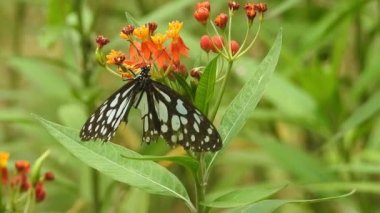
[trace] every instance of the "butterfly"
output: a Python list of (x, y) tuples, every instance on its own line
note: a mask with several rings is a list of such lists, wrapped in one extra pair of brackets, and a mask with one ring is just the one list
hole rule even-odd
[(142, 141), (148, 144), (156, 141), (161, 137), (172, 147), (179, 145), (196, 152), (213, 151), (218, 151), (222, 146), (222, 141), (218, 132), (212, 122), (199, 110), (184, 98), (167, 86), (151, 79), (149, 74), (150, 70), (150, 65), (145, 65), (141, 67), (141, 72), (110, 96), (88, 119), (83, 126), (80, 132), (80, 139), (84, 141), (99, 139), (103, 141), (109, 141), (115, 134), (116, 130), (122, 121), (127, 123), (129, 111), (132, 107), (137, 108), (140, 112), (143, 125), (143, 132)]

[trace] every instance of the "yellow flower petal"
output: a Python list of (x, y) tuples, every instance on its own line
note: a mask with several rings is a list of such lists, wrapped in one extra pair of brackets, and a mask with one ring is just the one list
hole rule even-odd
[(149, 28), (147, 26), (143, 25), (139, 27), (134, 29), (133, 33), (135, 36), (143, 41), (145, 41), (149, 39)]
[(0, 168), (4, 168), (8, 165), (7, 164), (10, 154), (8, 152), (0, 152)]
[(169, 38), (175, 38), (179, 37), (179, 34), (183, 26), (183, 22), (177, 21), (173, 21), (168, 24), (168, 31), (166, 33)]

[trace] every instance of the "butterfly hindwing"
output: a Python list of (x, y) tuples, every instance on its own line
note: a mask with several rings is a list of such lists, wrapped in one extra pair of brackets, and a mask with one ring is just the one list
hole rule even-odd
[(80, 136), (83, 141), (87, 141), (93, 139), (100, 139), (104, 141), (109, 141), (114, 135), (116, 130), (123, 118), (125, 118), (125, 122), (127, 122), (127, 116), (130, 109), (133, 104), (135, 95), (135, 91), (137, 80), (132, 80), (126, 84), (117, 91), (110, 96), (90, 117), (83, 126), (80, 132)]
[(152, 142), (156, 142), (160, 135), (159, 133), (160, 126), (152, 97), (150, 94), (149, 89), (150, 85), (146, 85), (146, 88), (140, 93), (136, 96), (136, 104), (135, 102), (136, 107), (140, 110), (141, 117), (143, 125), (143, 134), (142, 141), (148, 144)]
[(153, 97), (158, 118), (160, 122), (160, 135), (170, 144), (180, 144), (186, 149), (190, 149), (194, 151), (217, 151), (223, 146), (219, 134), (213, 124), (208, 120), (206, 116), (197, 109), (184, 98), (176, 93), (168, 87), (156, 81), (150, 80), (152, 87), (151, 94)]

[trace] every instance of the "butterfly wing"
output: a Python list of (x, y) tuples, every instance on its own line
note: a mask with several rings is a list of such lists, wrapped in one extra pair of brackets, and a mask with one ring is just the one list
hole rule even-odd
[(142, 141), (148, 144), (152, 142), (156, 142), (160, 135), (160, 124), (155, 108), (153, 99), (150, 90), (151, 92), (151, 83), (150, 85), (148, 81), (146, 85), (145, 83), (144, 89), (137, 95), (136, 96), (136, 100), (135, 107), (140, 110), (141, 117), (143, 124), (143, 134)]
[(126, 84), (117, 91), (110, 96), (90, 117), (83, 126), (80, 132), (80, 138), (84, 141), (99, 139), (103, 141), (108, 141), (114, 136), (115, 132), (123, 118), (125, 115), (125, 122), (127, 122), (127, 116), (130, 109), (133, 104), (136, 91), (138, 85), (136, 80), (132, 80)]
[(170, 145), (175, 144), (180, 144), (186, 149), (190, 149), (197, 152), (208, 151), (218, 151), (222, 146), (222, 141), (219, 134), (211, 121), (209, 121), (207, 117), (181, 96), (168, 87), (158, 82), (148, 79), (151, 83), (150, 95), (153, 99), (156, 113), (160, 124), (159, 133)]

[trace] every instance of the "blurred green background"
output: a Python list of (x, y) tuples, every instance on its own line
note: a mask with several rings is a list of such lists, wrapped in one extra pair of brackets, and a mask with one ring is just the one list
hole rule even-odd
[[(345, 193), (357, 188), (356, 193), (350, 197), (321, 203), (287, 205), (278, 212), (375, 212), (379, 210), (380, 186), (380, 87), (380, 0), (267, 0), (268, 8), (258, 40), (249, 53), (234, 65), (234, 77), (229, 80), (217, 122), (219, 122), (224, 109), (240, 89), (244, 81), (266, 54), (279, 30), (283, 28), (283, 45), (280, 60), (272, 80), (266, 89), (264, 97), (239, 135), (218, 159), (210, 180), (209, 191), (239, 186), (256, 185), (266, 183), (289, 183), (288, 187), (276, 196), (282, 199), (309, 199)], [(2, 76), (0, 80), (0, 150), (11, 152), (11, 160), (22, 159), (33, 161), (48, 148), (52, 152), (43, 168), (52, 171), (56, 174), (56, 181), (47, 185), (47, 199), (38, 206), (39, 212), (92, 212), (91, 170), (72, 156), (51, 137), (29, 114), (34, 113), (63, 125), (79, 129), (90, 111), (124, 83), (103, 70), (94, 60), (95, 37), (99, 33), (111, 38), (111, 44), (105, 48), (127, 49), (118, 37), (121, 28), (126, 24), (125, 11), (129, 12), (141, 23), (153, 21), (158, 23), (158, 31), (164, 31), (171, 20), (180, 20), (184, 22), (183, 37), (190, 50), (190, 56), (186, 61), (188, 68), (201, 63), (200, 58), (199, 37), (206, 32), (192, 17), (195, 1), (189, 0), (94, 1), (74, 0), (16, 0), (2, 2), (0, 9), (0, 52)], [(182, 203), (175, 199), (154, 195), (117, 183), (102, 175), (99, 180), (100, 194), (104, 212), (155, 212), (158, 208), (164, 212), (186, 211)], [(141, 122), (138, 113), (131, 113), (130, 125), (120, 127), (115, 141), (129, 148), (148, 154), (165, 153), (168, 149), (164, 143), (148, 147), (140, 145)], [(243, 21), (234, 21), (233, 38), (241, 41), (245, 25)], [(227, 11), (227, 1), (211, 1), (213, 18), (218, 12)], [(191, 181), (186, 172), (175, 166), (170, 166), (171, 170), (185, 182)]]

